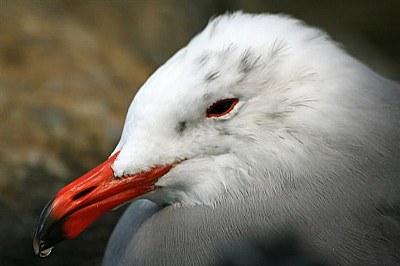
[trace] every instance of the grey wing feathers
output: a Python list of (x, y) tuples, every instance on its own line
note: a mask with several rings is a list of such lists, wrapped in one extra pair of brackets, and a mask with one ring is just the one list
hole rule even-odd
[(115, 227), (111, 236), (108, 243), (104, 256), (102, 264), (105, 266), (110, 265), (121, 265), (125, 264), (124, 260), (126, 260), (126, 255), (130, 253), (129, 248), (129, 244), (143, 223), (155, 213), (159, 211), (161, 207), (154, 203), (150, 201), (146, 200), (137, 200), (132, 203), (123, 214), (118, 223)]

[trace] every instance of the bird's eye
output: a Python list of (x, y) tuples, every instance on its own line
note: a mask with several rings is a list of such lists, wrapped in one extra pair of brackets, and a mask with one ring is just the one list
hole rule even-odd
[(230, 99), (226, 99), (220, 100), (216, 102), (207, 109), (206, 114), (207, 117), (218, 117), (223, 116), (227, 114), (231, 111), (233, 110), (234, 106), (238, 103), (238, 99), (237, 98), (234, 98)]

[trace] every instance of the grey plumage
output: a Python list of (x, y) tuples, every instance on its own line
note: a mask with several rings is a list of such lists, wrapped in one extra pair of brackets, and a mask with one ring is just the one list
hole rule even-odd
[(306, 265), (320, 259), (334, 265), (400, 265), (400, 85), (376, 74), (337, 46), (326, 34), (290, 17), (279, 15), (250, 15), (238, 13), (216, 17), (207, 28), (154, 73), (137, 93), (128, 113), (121, 139), (112, 155), (103, 163), (59, 191), (42, 212), (34, 236), (33, 243), (35, 254), (48, 257), (53, 246), (65, 239), (73, 239), (105, 212), (132, 199), (136, 199), (118, 223), (110, 239), (104, 258), (104, 265), (224, 265), (236, 256), (239, 266), (249, 251), (255, 258), (247, 263), (281, 263), (282, 256), (272, 256), (279, 239), (292, 232), (302, 248), (288, 245), (287, 256)]
[[(220, 202), (217, 206), (169, 206), (154, 214), (135, 229), (135, 233), (131, 235), (126, 224), (140, 214), (136, 202), (131, 206), (116, 227), (108, 245), (103, 265), (215, 265), (221, 262), (227, 252), (234, 247), (240, 252), (240, 246), (252, 239), (262, 239), (285, 232), (289, 229), (298, 233), (302, 241), (310, 245), (306, 248), (335, 265), (396, 265), (400, 263), (400, 208), (399, 199), (400, 191), (397, 178), (392, 178), (384, 182), (380, 179), (365, 187), (365, 193), (350, 195), (353, 190), (351, 182), (331, 183), (329, 187), (317, 190), (301, 184), (283, 194), (269, 197), (261, 190), (249, 190), (249, 194), (233, 203), (229, 200)], [(126, 252), (116, 254), (114, 248), (122, 244)], [(121, 234), (130, 241), (121, 243)]]
[[(230, 188), (207, 204), (188, 204), (176, 202), (159, 209), (154, 205), (133, 203), (117, 225), (110, 239), (104, 258), (104, 265), (215, 265), (223, 263), (225, 255), (234, 250), (245, 250), (247, 241), (266, 239), (270, 236), (278, 236), (289, 230), (295, 232), (309, 251), (335, 265), (400, 265), (400, 106), (400, 85), (380, 77), (332, 45), (334, 51), (332, 58), (344, 56), (346, 63), (337, 64), (342, 68), (327, 70), (337, 72), (327, 74), (325, 81), (318, 69), (294, 71), (292, 86), (301, 86), (309, 81), (318, 80), (313, 86), (321, 86), (321, 93), (309, 96), (300, 94), (290, 100), (283, 94), (295, 89), (287, 84), (278, 84), (271, 81), (275, 66), (262, 61), (255, 51), (246, 48), (239, 58), (239, 73), (244, 76), (231, 86), (239, 86), (241, 82), (254, 78), (255, 72), (266, 73), (265, 82), (258, 86), (270, 86), (264, 102), (258, 103), (271, 106), (247, 120), (254, 125), (259, 125), (266, 134), (261, 137), (244, 136), (249, 143), (268, 138), (265, 143), (273, 143), (275, 137), (282, 145), (268, 146), (261, 141), (259, 149), (241, 158), (247, 163), (247, 168), (238, 164), (238, 169), (224, 168), (227, 172), (247, 177), (264, 176), (265, 178), (244, 181), (240, 191)], [(271, 61), (280, 61), (291, 56), (284, 53), (293, 48), (284, 41), (275, 41), (269, 52)], [(219, 133), (224, 136), (238, 135), (236, 127), (220, 124)], [(224, 71), (214, 71), (206, 77), (206, 82), (223, 79)], [(309, 40), (323, 39), (323, 45), (330, 41), (322, 32), (316, 32)], [(211, 58), (209, 52), (201, 57), (201, 67), (205, 68)], [(223, 18), (211, 25), (214, 37), (224, 26), (217, 25)], [(274, 86), (286, 86), (281, 95), (275, 94)], [(235, 50), (236, 46), (231, 44), (225, 51)], [(263, 160), (274, 163), (261, 167)], [(298, 116), (292, 115), (304, 109), (308, 110)], [(230, 55), (224, 54), (225, 62)], [(115, 252), (123, 247), (124, 252)]]

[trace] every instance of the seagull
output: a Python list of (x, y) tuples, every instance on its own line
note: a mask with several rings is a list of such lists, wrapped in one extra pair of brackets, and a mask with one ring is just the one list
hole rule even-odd
[(120, 141), (107, 160), (60, 190), (43, 210), (35, 230), (33, 244), (35, 253), (42, 257), (49, 255), (54, 245), (66, 239), (73, 239), (103, 214), (125, 203), (133, 201), (117, 224), (108, 243), (102, 265), (221, 265), (227, 253), (243, 250), (250, 241), (270, 240), (292, 231), (309, 251), (339, 265), (400, 265), (400, 85), (377, 74), (348, 54), (324, 32), (289, 16), (269, 14), (248, 14), (236, 12), (219, 16), (211, 20), (205, 29), (174, 55), (149, 78), (138, 92), (129, 108)]

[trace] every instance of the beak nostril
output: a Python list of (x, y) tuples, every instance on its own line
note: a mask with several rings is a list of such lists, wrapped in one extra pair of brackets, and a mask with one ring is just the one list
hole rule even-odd
[(88, 194), (96, 188), (96, 186), (95, 186), (88, 188), (82, 191), (75, 195), (75, 196), (71, 199), (76, 200)]

